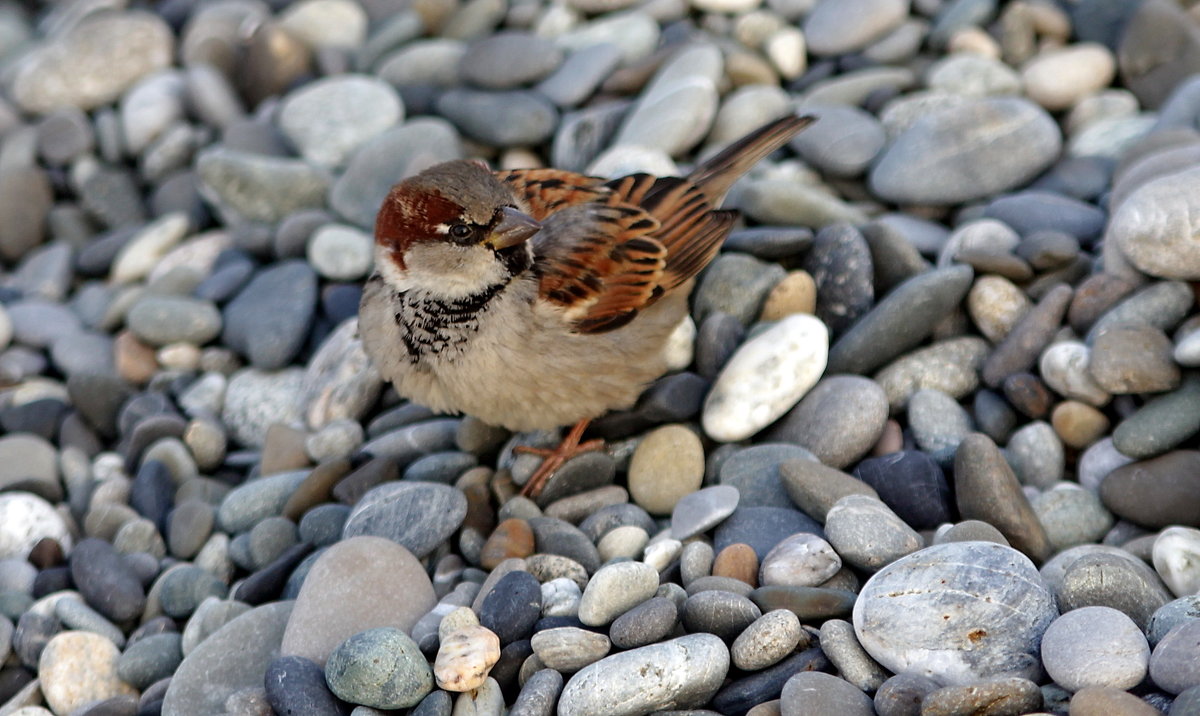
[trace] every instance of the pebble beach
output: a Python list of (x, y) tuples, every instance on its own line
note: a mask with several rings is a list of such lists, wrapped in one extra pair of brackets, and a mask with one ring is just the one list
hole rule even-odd
[[(1200, 9), (1172, 0), (287, 0), (0, 2), (0, 716), (641, 716), (1018, 716), (1200, 715)], [(555, 433), (511, 434), (470, 417), (439, 415), (395, 395), (362, 352), (356, 320), (362, 284), (372, 271), (372, 222), (392, 184), (440, 161), (478, 156), (497, 168), (550, 166), (602, 176), (679, 174), (751, 130), (790, 111), (818, 121), (736, 184), (724, 204), (744, 217), (698, 282), (668, 351), (671, 369), (630, 408), (592, 423), (607, 447), (569, 460), (534, 501), (518, 493), (541, 459), (512, 448), (556, 444)]]

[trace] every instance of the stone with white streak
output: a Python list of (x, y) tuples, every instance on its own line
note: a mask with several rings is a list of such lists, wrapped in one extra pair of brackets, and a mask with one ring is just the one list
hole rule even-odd
[(1105, 405), (1111, 398), (1110, 394), (1098, 385), (1088, 370), (1091, 357), (1091, 348), (1079, 341), (1064, 341), (1051, 345), (1042, 353), (1039, 364), (1040, 374), (1047, 386), (1064, 397), (1081, 401), (1097, 407)]
[(1173, 526), (1163, 530), (1154, 541), (1152, 552), (1152, 559), (1155, 569), (1166, 584), (1177, 597), (1181, 597), (1200, 593), (1200, 530), (1191, 527)]
[(812, 315), (795, 314), (780, 321), (740, 347), (719, 375), (704, 405), (702, 423), (707, 435), (716, 440), (730, 442), (747, 438), (773, 422), (794, 406), (816, 383), (825, 370), (828, 354), (828, 332), (824, 325)]

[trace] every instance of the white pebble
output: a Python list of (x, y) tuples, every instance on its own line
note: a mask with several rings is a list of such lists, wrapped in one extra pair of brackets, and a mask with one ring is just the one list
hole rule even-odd
[(1166, 584), (1177, 597), (1181, 597), (1200, 593), (1200, 530), (1188, 527), (1174, 526), (1163, 530), (1154, 541), (1152, 552), (1152, 561), (1155, 569)]
[(828, 356), (828, 331), (818, 318), (804, 314), (795, 314), (785, 318), (742, 345), (730, 359), (716, 380), (703, 408), (702, 421), (705, 432), (716, 441), (730, 442), (745, 439), (773, 422), (793, 407), (817, 382), (825, 370)]

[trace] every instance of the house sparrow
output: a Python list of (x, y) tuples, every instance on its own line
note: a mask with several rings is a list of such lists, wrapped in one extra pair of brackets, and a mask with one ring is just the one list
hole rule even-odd
[(470, 414), (488, 423), (519, 432), (575, 424), (557, 450), (527, 450), (547, 457), (522, 491), (536, 497), (546, 479), (570, 456), (599, 447), (600, 440), (579, 444), (588, 421), (611, 410), (631, 407), (648, 384), (665, 372), (664, 345), (688, 311), (687, 299), (695, 276), (713, 259), (738, 216), (736, 211), (717, 209), (728, 189), (739, 177), (813, 121), (811, 117), (783, 116), (737, 141), (683, 178), (635, 174), (610, 181), (551, 168), (491, 172), (480, 162), (461, 160), (438, 164), (393, 186), (379, 211), (375, 228), (375, 271), (365, 285), (358, 326), (366, 352), (400, 395), (440, 412)]

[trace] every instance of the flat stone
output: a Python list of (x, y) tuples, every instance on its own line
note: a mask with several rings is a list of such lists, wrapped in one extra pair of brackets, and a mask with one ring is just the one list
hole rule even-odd
[(918, 551), (883, 568), (864, 585), (854, 608), (853, 621), (860, 643), (873, 658), (892, 671), (925, 675), (941, 683), (965, 685), (994, 675), (1009, 674), (1036, 676), (1040, 667), (1035, 646), (1057, 613), (1053, 596), (1027, 558), (1011, 548), (989, 543), (966, 542), (937, 545)]
[(769, 440), (797, 444), (809, 450), (823, 463), (832, 467), (841, 468), (852, 464), (864, 455), (875, 445), (883, 431), (888, 414), (887, 400), (882, 388), (872, 380), (857, 376), (835, 375), (824, 379), (809, 391), (791, 411), (786, 415), (764, 436)]
[(1154, 458), (1115, 468), (1100, 482), (1100, 495), (1105, 505), (1118, 516), (1149, 528), (1156, 529), (1173, 525), (1200, 527), (1200, 451), (1176, 450)]
[(126, 694), (136, 694), (135, 690), (119, 678), (117, 671), (119, 652), (116, 646), (104, 637), (94, 633), (78, 631), (65, 631), (55, 635), (45, 646), (37, 663), (37, 674), (46, 703), (57, 713), (69, 713), (95, 702)]

